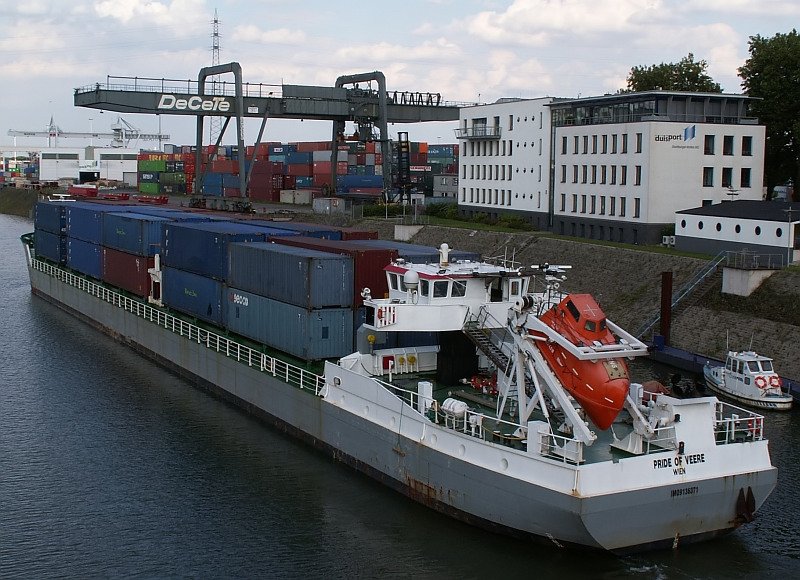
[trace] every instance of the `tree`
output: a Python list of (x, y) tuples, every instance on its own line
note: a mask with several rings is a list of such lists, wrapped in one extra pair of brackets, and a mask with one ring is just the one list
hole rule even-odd
[(750, 56), (738, 71), (746, 94), (757, 99), (751, 104), (751, 111), (766, 127), (765, 169), (767, 190), (771, 193), (776, 185), (781, 185), (792, 179), (796, 187), (800, 181), (800, 36), (794, 28), (789, 34), (779, 33), (768, 39), (759, 35), (750, 37), (749, 46)]
[(622, 92), (660, 90), (707, 92), (721, 93), (723, 88), (706, 73), (707, 64), (705, 60), (694, 62), (694, 54), (690, 53), (677, 63), (662, 63), (658, 65), (644, 66), (636, 66), (632, 68), (627, 78), (627, 89)]

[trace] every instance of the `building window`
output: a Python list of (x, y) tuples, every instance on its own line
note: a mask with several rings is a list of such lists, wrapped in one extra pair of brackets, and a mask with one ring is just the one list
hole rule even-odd
[(576, 213), (577, 211), (577, 198), (578, 200), (577, 194), (572, 194), (572, 213)]
[(601, 138), (601, 151), (602, 155), (607, 153), (608, 141), (608, 135), (603, 134)]
[(614, 216), (616, 211), (616, 197), (611, 195), (609, 200), (610, 202), (609, 215)]
[(704, 228), (704, 224), (703, 221), (699, 221), (698, 225), (698, 229), (701, 230)]
[(590, 202), (590, 213), (595, 215), (596, 211), (596, 195), (591, 195)]
[(686, 221), (685, 219), (681, 221), (680, 225), (682, 229), (685, 229), (686, 227)]
[(606, 211), (606, 196), (601, 196), (600, 199), (600, 215), (605, 215)]
[(636, 165), (635, 168), (635, 185), (640, 187), (641, 183), (642, 172), (642, 168), (640, 165)]
[(616, 155), (617, 151), (617, 140), (618, 142), (617, 134), (612, 134), (611, 147), (611, 153)]
[(643, 134), (641, 133), (636, 133), (636, 153), (640, 153), (642, 152), (642, 148)]
[(509, 131), (512, 131), (514, 127), (514, 119), (513, 115), (509, 115), (509, 119), (508, 128)]
[(620, 185), (626, 185), (627, 181), (627, 168), (626, 164), (621, 166)]
[(754, 232), (755, 230), (755, 235), (759, 236), (761, 233), (761, 228), (760, 226), (756, 226)]
[(720, 232), (722, 228), (721, 223), (718, 222), (715, 227), (717, 232)]
[(638, 198), (634, 198), (634, 213), (633, 217), (636, 218), (640, 218), (640, 214), (641, 198), (636, 197)]
[(780, 238), (781, 236), (782, 238), (782, 228), (777, 228), (776, 231), (776, 237)]
[(598, 145), (598, 136), (593, 134), (592, 139), (592, 154), (596, 154), (597, 153)]
[(738, 235), (741, 231), (741, 226), (737, 224), (735, 227), (735, 231)]
[(605, 184), (607, 179), (607, 166), (602, 164), (601, 169), (601, 176), (600, 180), (601, 184)]
[(704, 143), (704, 155), (714, 155), (714, 145), (715, 135), (706, 135)]
[(573, 152), (574, 154), (578, 154), (579, 150), (579, 136), (575, 135), (573, 139)]
[(587, 154), (588, 152), (588, 135), (584, 135), (583, 138), (583, 154)]
[(733, 155), (734, 141), (734, 137), (731, 135), (727, 135), (723, 137), (723, 155), (729, 156)]
[(564, 156), (565, 155), (567, 154), (567, 138), (566, 136), (562, 136), (562, 143), (561, 152)]
[(578, 183), (578, 165), (573, 165), (573, 178), (572, 182), (574, 183)]
[(586, 194), (582, 194), (584, 195), (581, 195), (581, 213), (586, 214), (587, 198)]
[(751, 188), (751, 168), (742, 168), (740, 178), (740, 188)]
[(563, 193), (561, 195), (561, 211), (564, 212), (566, 211), (566, 195), (567, 194)]
[(588, 172), (588, 166), (586, 165), (582, 165), (582, 171), (581, 182), (585, 184), (586, 182), (587, 184)]
[(628, 142), (628, 137), (627, 133), (623, 133), (625, 134), (622, 134), (622, 138), (621, 153), (623, 154), (627, 154)]
[(742, 136), (742, 156), (752, 156), (752, 136)]
[(732, 187), (732, 168), (722, 168), (721, 185), (728, 188)]
[(713, 167), (703, 167), (703, 187), (713, 187)]
[(611, 166), (611, 171), (610, 184), (616, 184), (617, 176), (617, 168), (616, 164)]
[(567, 173), (567, 166), (565, 165), (561, 165), (561, 183), (566, 183)]
[(620, 197), (620, 203), (619, 216), (621, 217), (625, 217), (626, 213), (626, 198), (624, 197)]
[(591, 183), (596, 185), (597, 181), (597, 166), (592, 164), (591, 169)]

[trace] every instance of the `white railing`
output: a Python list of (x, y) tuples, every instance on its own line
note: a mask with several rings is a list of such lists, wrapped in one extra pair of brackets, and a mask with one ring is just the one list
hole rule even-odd
[(208, 330), (183, 320), (160, 309), (130, 298), (90, 280), (34, 258), (31, 262), (31, 267), (99, 299), (122, 309), (212, 350), (281, 380), (301, 389), (308, 390), (319, 396), (325, 384), (324, 377), (291, 364)]
[(718, 400), (716, 407), (716, 416), (714, 425), (715, 439), (718, 445), (736, 443), (747, 440), (752, 441), (759, 441), (764, 439), (764, 416), (754, 412)]

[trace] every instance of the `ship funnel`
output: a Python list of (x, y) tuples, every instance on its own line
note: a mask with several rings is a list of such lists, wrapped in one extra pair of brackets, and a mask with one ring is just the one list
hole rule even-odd
[(440, 259), (439, 265), (442, 269), (449, 265), (449, 253), (450, 249), (447, 243), (442, 243), (439, 249)]

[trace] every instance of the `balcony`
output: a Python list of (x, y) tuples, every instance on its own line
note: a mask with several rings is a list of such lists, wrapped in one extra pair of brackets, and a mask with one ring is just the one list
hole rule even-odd
[(499, 126), (476, 125), (472, 127), (455, 129), (456, 137), (460, 139), (476, 140), (477, 139), (499, 139), (501, 135), (501, 130)]

